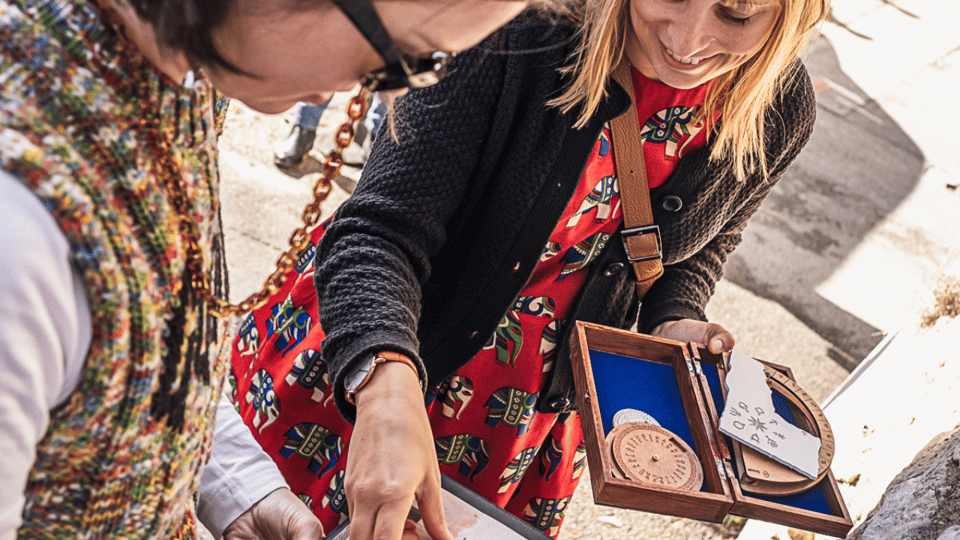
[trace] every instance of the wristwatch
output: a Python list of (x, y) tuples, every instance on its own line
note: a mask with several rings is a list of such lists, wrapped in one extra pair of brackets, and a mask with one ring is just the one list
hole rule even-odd
[(420, 379), (418, 368), (414, 361), (402, 354), (394, 352), (387, 351), (373, 354), (368, 358), (359, 362), (356, 366), (349, 370), (344, 379), (344, 385), (346, 398), (349, 403), (355, 404), (355, 396), (371, 379), (377, 365), (387, 362), (401, 362), (411, 367), (417, 376), (418, 380)]

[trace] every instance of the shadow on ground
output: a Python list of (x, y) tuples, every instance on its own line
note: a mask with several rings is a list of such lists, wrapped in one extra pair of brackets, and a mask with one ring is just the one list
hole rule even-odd
[(731, 257), (725, 268), (725, 278), (761, 297), (777, 302), (833, 346), (829, 356), (846, 370), (851, 371), (883, 337), (880, 330), (841, 309), (818, 294), (815, 289), (834, 273), (868, 233), (900, 204), (913, 190), (923, 171), (925, 160), (919, 148), (888, 115), (843, 72), (833, 48), (827, 39), (821, 37), (811, 47), (805, 61), (817, 91), (818, 117), (811, 140), (771, 194), (744, 234), (744, 242)]

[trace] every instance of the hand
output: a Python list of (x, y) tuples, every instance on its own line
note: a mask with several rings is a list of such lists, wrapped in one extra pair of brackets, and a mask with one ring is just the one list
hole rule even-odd
[(735, 337), (721, 325), (688, 319), (682, 319), (675, 321), (670, 321), (660, 324), (652, 331), (650, 335), (681, 341), (699, 343), (706, 346), (711, 353), (717, 354), (732, 350), (735, 344)]
[(409, 537), (404, 531), (406, 518), (415, 498), (425, 530), (435, 540), (454, 540), (446, 527), (441, 500), (440, 475), (432, 433), (416, 373), (402, 362), (388, 362), (379, 365), (368, 383), (356, 394), (357, 418), (351, 438), (345, 483), (351, 521), (350, 540), (396, 540)]
[(322, 525), (316, 516), (304, 505), (302, 501), (287, 488), (279, 488), (263, 498), (231, 523), (224, 531), (222, 540), (319, 540), (325, 536)]
[(404, 523), (404, 528), (401, 540), (419, 540), (419, 536), (416, 531), (416, 524), (412, 520), (408, 519)]

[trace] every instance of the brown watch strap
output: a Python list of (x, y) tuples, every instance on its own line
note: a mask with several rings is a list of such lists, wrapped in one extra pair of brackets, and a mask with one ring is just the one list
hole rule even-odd
[(613, 72), (614, 79), (624, 88), (631, 98), (629, 110), (611, 121), (611, 132), (612, 146), (623, 208), (624, 230), (620, 233), (637, 281), (637, 294), (641, 300), (659, 277), (663, 274), (662, 257), (662, 243), (659, 228), (654, 222), (649, 193), (649, 187), (643, 155), (639, 121), (634, 95), (631, 66), (625, 58)]
[[(397, 362), (404, 363), (412, 368), (419, 381), (420, 377), (419, 370), (415, 362), (405, 355), (390, 351), (383, 351), (374, 355), (370, 369), (363, 380), (354, 391), (346, 393), (346, 398), (349, 403), (356, 405), (355, 401), (355, 397), (358, 392), (364, 388), (371, 379), (377, 365), (388, 362)], [(421, 386), (423, 385), (421, 380)]]

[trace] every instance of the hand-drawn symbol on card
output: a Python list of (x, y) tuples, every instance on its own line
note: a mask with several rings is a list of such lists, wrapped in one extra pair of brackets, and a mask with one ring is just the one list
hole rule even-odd
[(608, 436), (614, 463), (627, 478), (639, 483), (684, 490), (699, 490), (703, 483), (703, 471), (697, 456), (693, 451), (680, 437), (661, 427), (646, 423), (630, 423), (614, 428)]
[[(821, 442), (818, 463), (819, 469), (817, 479), (811, 480), (755, 450), (738, 443), (734, 444), (738, 471), (743, 471), (740, 480), (743, 492), (760, 495), (777, 496), (784, 496), (804, 491), (816, 485), (826, 474), (832, 461), (835, 445), (834, 436), (827, 420), (816, 401), (808, 394), (786, 373), (770, 366), (765, 366), (764, 370), (768, 385), (774, 393), (784, 399), (792, 419), (784, 416), (798, 427), (820, 438)], [(785, 437), (780, 431), (773, 431), (772, 436), (767, 436), (765, 443), (772, 448), (780, 448), (777, 439), (784, 441)], [(768, 425), (779, 425), (769, 414), (764, 417)]]
[(762, 432), (766, 430), (766, 423), (761, 421), (755, 417), (750, 418), (751, 427), (757, 430)]

